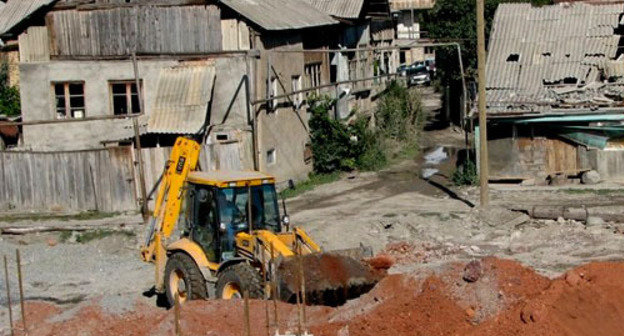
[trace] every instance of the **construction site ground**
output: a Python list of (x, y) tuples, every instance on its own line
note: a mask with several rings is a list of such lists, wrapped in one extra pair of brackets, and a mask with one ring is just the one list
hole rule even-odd
[[(370, 262), (375, 267), (387, 269), (388, 275), (370, 292), (339, 307), (307, 307), (307, 328), (315, 335), (341, 336), (356, 335), (624, 335), (621, 323), (624, 313), (624, 224), (599, 218), (586, 223), (562, 218), (538, 220), (505, 208), (551, 205), (610, 205), (610, 211), (624, 212), (624, 188), (614, 181), (591, 186), (576, 185), (550, 186), (491, 185), (492, 208), (478, 209), (479, 194), (475, 187), (455, 187), (448, 180), (454, 166), (451, 153), (462, 147), (462, 134), (448, 130), (430, 131), (424, 156), (397, 164), (379, 172), (353, 172), (332, 183), (323, 185), (287, 201), (292, 224), (302, 226), (326, 250), (356, 247), (361, 244), (372, 247), (377, 257)], [(68, 235), (55, 232), (0, 236), (0, 254), (8, 255), (14, 318), (19, 319), (18, 288), (14, 262), (15, 248), (21, 250), (26, 302), (26, 321), (31, 335), (174, 335), (173, 311), (158, 307), (155, 298), (147, 292), (153, 285), (154, 266), (140, 262), (138, 251), (145, 229), (137, 215), (96, 220), (92, 223), (81, 221), (75, 225), (106, 224), (112, 230), (90, 235), (83, 231)], [(181, 328), (185, 335), (243, 335), (243, 302), (210, 299), (183, 305), (181, 313)], [(279, 332), (297, 331), (297, 306), (279, 303)], [(266, 335), (265, 302), (255, 299), (251, 303), (252, 335)], [(0, 335), (9, 334), (5, 278), (0, 281)], [(74, 222), (55, 223), (49, 220), (21, 220), (0, 226), (70, 225)], [(451, 158), (428, 162), (425, 155), (441, 151)], [(428, 180), (422, 178), (425, 168), (437, 170)], [(271, 322), (271, 335), (276, 326)]]

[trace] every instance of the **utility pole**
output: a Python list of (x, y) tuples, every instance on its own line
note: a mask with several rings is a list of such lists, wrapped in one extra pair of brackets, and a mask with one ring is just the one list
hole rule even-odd
[(484, 0), (477, 0), (477, 32), (478, 54), (478, 106), (480, 135), (479, 140), (479, 152), (480, 156), (479, 165), (480, 195), (480, 205), (484, 207), (489, 205), (489, 196), (488, 177), (489, 179), (488, 164), (487, 133), (486, 100), (486, 73), (485, 64), (486, 60), (485, 43)]
[(411, 19), (410, 34), (410, 39), (414, 39), (415, 38), (414, 29), (414, 9), (413, 0), (410, 0), (410, 5)]

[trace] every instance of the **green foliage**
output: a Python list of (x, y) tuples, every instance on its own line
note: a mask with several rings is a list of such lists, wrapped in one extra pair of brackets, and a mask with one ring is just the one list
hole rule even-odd
[(374, 115), (376, 128), (372, 128), (369, 117), (359, 115), (348, 123), (329, 117), (335, 101), (327, 97), (315, 97), (310, 100), (310, 107), (311, 117), (309, 121), (314, 162), (314, 171), (318, 174), (325, 174), (337, 171), (366, 170), (378, 170), (387, 165), (389, 158), (404, 157), (404, 155), (415, 156), (418, 151), (418, 138), (424, 119), (424, 115), (420, 100), (415, 90), (410, 90), (404, 85), (393, 81), (388, 84), (387, 88), (380, 98)]
[(20, 100), (19, 91), (18, 87), (14, 86), (10, 86), (8, 78), (9, 70), (8, 63), (4, 61), (0, 67), (0, 113), (9, 116), (16, 116), (20, 114)]
[(459, 186), (468, 185), (475, 185), (479, 183), (479, 179), (475, 162), (471, 160), (465, 162), (461, 165), (452, 173), (451, 179), (455, 185)]
[(321, 174), (330, 173), (336, 171), (340, 171), (351, 170), (355, 168), (353, 161), (354, 155), (351, 140), (351, 135), (347, 126), (337, 120), (330, 118), (329, 114), (335, 101), (323, 95), (323, 97), (315, 97), (311, 99), (310, 106), (311, 117), (309, 122), (311, 137), (312, 150), (314, 154), (314, 171)]
[(396, 81), (393, 81), (389, 83), (385, 93), (380, 100), (375, 114), (378, 130), (387, 137), (394, 140), (408, 140), (415, 132), (414, 126), (422, 122), (418, 119), (423, 116), (420, 99), (414, 90), (410, 90), (405, 86)]

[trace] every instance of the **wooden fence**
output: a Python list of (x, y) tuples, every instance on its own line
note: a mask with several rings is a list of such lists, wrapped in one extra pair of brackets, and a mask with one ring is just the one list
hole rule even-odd
[[(31, 211), (56, 211), (63, 212), (92, 211), (113, 212), (138, 211), (140, 207), (139, 201), (140, 197), (137, 161), (135, 149), (129, 146), (90, 150), (58, 152), (34, 152), (12, 151), (0, 152), (0, 211), (26, 212)], [(202, 170), (250, 168), (251, 162), (243, 162), (242, 157), (251, 153), (240, 151), (241, 146), (250, 146), (248, 141), (235, 142), (203, 145), (199, 161)], [(142, 152), (146, 186), (148, 193), (158, 180), (163, 171), (172, 149), (170, 146), (169, 147), (143, 148)], [(153, 201), (148, 205), (153, 206)]]
[(28, 152), (8, 151), (0, 153), (0, 210), (35, 211), (82, 211), (91, 210), (107, 212), (137, 210), (138, 206), (135, 190), (134, 168), (130, 146), (94, 150), (66, 152)]

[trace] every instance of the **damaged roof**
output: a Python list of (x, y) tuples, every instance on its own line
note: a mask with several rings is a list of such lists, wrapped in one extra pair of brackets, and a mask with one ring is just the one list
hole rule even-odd
[(487, 65), (487, 92), (488, 114), (548, 113), (550, 108), (589, 106), (594, 107), (615, 106), (624, 86), (622, 61), (615, 59), (621, 55), (620, 36), (616, 32), (620, 24), (620, 16), (624, 11), (624, 4), (595, 5), (580, 3), (533, 7), (529, 3), (500, 4), (496, 12), (490, 37)]
[(57, 0), (9, 0), (0, 6), (0, 35), (6, 34), (12, 29), (38, 10), (43, 7), (51, 4)]
[(157, 91), (154, 105), (149, 118), (147, 130), (148, 133), (184, 134), (196, 134), (204, 124), (208, 113), (208, 106), (210, 102), (215, 78), (215, 67), (213, 62), (202, 62), (176, 66), (162, 69), (159, 76)]
[(328, 15), (302, 0), (221, 0), (220, 2), (262, 28), (269, 31), (282, 30), (299, 29), (329, 25), (335, 24), (338, 22)]

